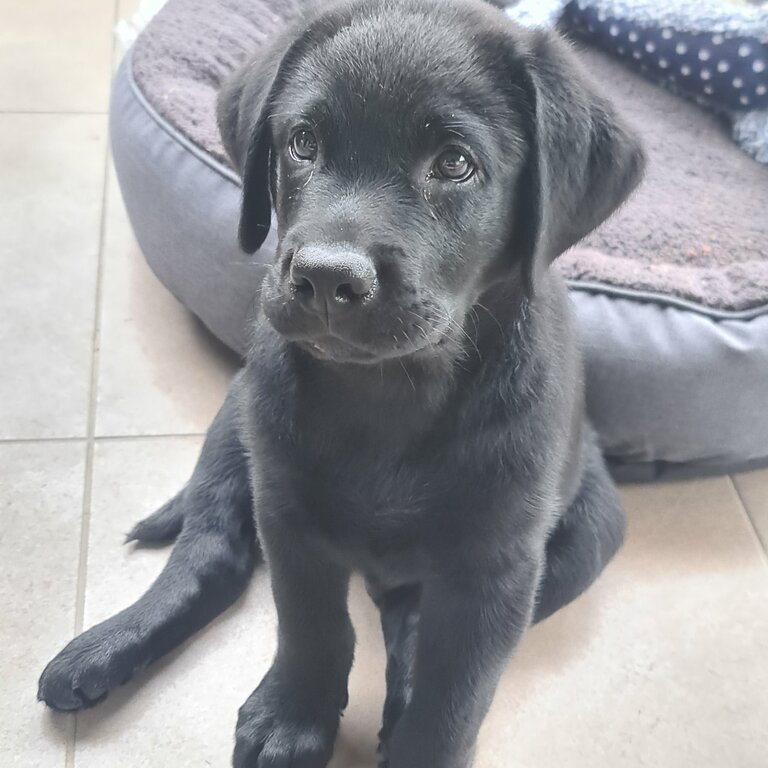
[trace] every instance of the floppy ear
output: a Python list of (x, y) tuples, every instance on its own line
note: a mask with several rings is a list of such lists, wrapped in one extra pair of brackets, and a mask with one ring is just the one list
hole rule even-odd
[(239, 231), (240, 247), (247, 253), (254, 253), (263, 243), (269, 231), (271, 222), (270, 170), (270, 152), (272, 140), (270, 125), (270, 114), (273, 98), (288, 64), (296, 59), (313, 39), (314, 24), (307, 20), (295, 19), (286, 24), (269, 45), (233, 74), (220, 91), (217, 107), (217, 122), (224, 146), (242, 180), (242, 194)]
[(217, 120), (224, 147), (242, 181), (242, 190), (239, 232), (239, 240), (242, 250), (249, 254), (254, 252), (261, 246), (269, 231), (271, 219), (271, 204), (268, 186), (270, 137), (267, 117), (269, 96), (276, 71), (251, 61), (240, 69), (225, 83), (218, 97)]
[(523, 247), (523, 269), (530, 291), (534, 291), (541, 274), (557, 256), (580, 240), (611, 215), (627, 198), (640, 181), (645, 163), (645, 157), (639, 138), (618, 116), (609, 101), (600, 95), (585, 74), (566, 44), (549, 31), (532, 32), (529, 50), (523, 56), (525, 88), (534, 113), (529, 161), (523, 175), (523, 186), (518, 197), (521, 205), (517, 236)]

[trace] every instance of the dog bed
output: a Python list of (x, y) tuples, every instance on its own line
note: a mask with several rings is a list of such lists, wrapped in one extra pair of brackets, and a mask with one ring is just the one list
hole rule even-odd
[[(646, 479), (735, 470), (768, 463), (768, 170), (735, 148), (718, 118), (660, 89), (598, 52), (583, 51), (582, 61), (645, 137), (650, 159), (646, 183), (619, 213), (556, 263), (569, 282), (581, 332), (587, 367), (589, 412), (619, 478)], [(301, 12), (302, 0), (170, 0), (138, 38), (116, 75), (111, 108), (111, 138), (118, 178), (136, 237), (151, 267), (168, 289), (226, 344), (241, 353), (247, 345), (247, 321), (275, 243), (274, 227), (259, 253), (249, 258), (239, 251), (236, 240), (240, 190), (238, 177), (228, 164), (215, 125), (215, 99), (222, 80), (279, 25), (284, 14)]]

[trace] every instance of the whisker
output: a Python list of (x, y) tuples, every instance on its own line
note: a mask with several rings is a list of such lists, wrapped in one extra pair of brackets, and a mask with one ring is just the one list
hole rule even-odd
[(476, 306), (484, 310), (495, 323), (498, 327), (502, 336), (502, 339), (506, 342), (506, 335), (504, 329), (501, 324), (495, 316), (487, 307), (477, 301), (475, 305)]
[(415, 324), (415, 326), (422, 334), (425, 340), (428, 344), (432, 345), (432, 343), (428, 335), (422, 326), (418, 324)]
[(310, 172), (310, 174), (308, 178), (301, 188), (303, 189), (312, 181), (314, 173), (315, 168), (313, 166)]
[(469, 315), (472, 319), (473, 324), (475, 333), (475, 338), (477, 338), (478, 331), (479, 327), (479, 320), (476, 309), (471, 306)]
[(401, 358), (398, 358), (399, 363), (411, 385), (414, 392), (416, 391), (415, 383), (409, 374), (403, 361)]
[(477, 355), (479, 360), (482, 361), (482, 356), (476, 342), (466, 330), (466, 329), (455, 320), (451, 320), (451, 322), (454, 326), (467, 340), (474, 349)]
[(451, 327), (457, 330), (469, 343), (474, 349), (477, 355), (479, 361), (482, 361), (482, 355), (476, 343), (476, 342), (463, 326), (448, 313), (447, 309), (443, 308), (438, 310), (442, 315), (442, 319)]

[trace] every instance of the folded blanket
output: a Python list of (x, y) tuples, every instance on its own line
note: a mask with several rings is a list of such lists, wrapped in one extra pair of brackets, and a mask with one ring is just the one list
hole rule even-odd
[(507, 9), (508, 15), (520, 23), (530, 26), (558, 24), (563, 31), (574, 34), (621, 59), (629, 66), (672, 91), (726, 115), (732, 123), (734, 139), (743, 149), (760, 162), (768, 163), (768, 7), (739, 5), (723, 0), (699, 0), (695, 2), (658, 0), (523, 0)]

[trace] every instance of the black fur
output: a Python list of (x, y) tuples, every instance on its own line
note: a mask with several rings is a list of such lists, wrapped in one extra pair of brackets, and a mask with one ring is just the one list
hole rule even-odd
[[(502, 671), (525, 628), (573, 599), (593, 581), (622, 542), (624, 516), (584, 413), (582, 373), (564, 285), (547, 267), (555, 257), (608, 217), (638, 183), (644, 161), (638, 141), (580, 72), (566, 45), (547, 32), (523, 32), (480, 0), (354, 0), (318, 10), (289, 24), (266, 53), (244, 67), (221, 94), (219, 117), (225, 145), (244, 178), (240, 238), (246, 252), (262, 244), (275, 207), (280, 244), (265, 282), (250, 355), (208, 437), (188, 488), (129, 535), (154, 542), (180, 534), (166, 570), (139, 603), (74, 640), (42, 673), (39, 697), (58, 710), (88, 706), (223, 610), (243, 588), (257, 554), (247, 477), (250, 472), (258, 533), (269, 563), (279, 620), (279, 649), (270, 672), (239, 712), (234, 766), (322, 768), (329, 760), (346, 692), (355, 639), (346, 608), (349, 571), (362, 570), (381, 613), (389, 664), (380, 760), (391, 768), (468, 768), (478, 731)], [(447, 146), (474, 164), (475, 173), (461, 181), (450, 181), (436, 169)], [(293, 156), (288, 148), (297, 129), (314, 133), (317, 157)], [(357, 289), (353, 273), (361, 263), (376, 279)]]

